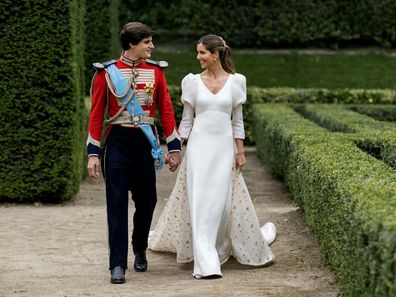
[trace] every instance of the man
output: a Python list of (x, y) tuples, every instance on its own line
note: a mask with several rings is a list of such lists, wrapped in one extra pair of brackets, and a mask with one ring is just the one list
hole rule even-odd
[(175, 171), (180, 161), (180, 137), (177, 133), (174, 112), (165, 77), (162, 69), (166, 63), (148, 60), (154, 47), (152, 40), (153, 31), (145, 24), (133, 22), (125, 25), (120, 34), (123, 51), (119, 59), (103, 63), (95, 63), (96, 72), (91, 89), (91, 98), (92, 102), (87, 143), (88, 161), (88, 172), (91, 177), (98, 178), (100, 165), (99, 158), (103, 123), (107, 114), (109, 126), (106, 131), (104, 151), (101, 156), (103, 176), (105, 180), (110, 253), (111, 283), (124, 283), (127, 266), (128, 242), (128, 195), (130, 190), (136, 208), (133, 219), (134, 227), (132, 237), (133, 251), (135, 255), (134, 268), (137, 272), (147, 271), (146, 251), (149, 232), (156, 201), (155, 169), (162, 164), (162, 155), (155, 134), (154, 119), (155, 106), (158, 110), (163, 130), (166, 136), (168, 151), (165, 163), (170, 163), (170, 170)]

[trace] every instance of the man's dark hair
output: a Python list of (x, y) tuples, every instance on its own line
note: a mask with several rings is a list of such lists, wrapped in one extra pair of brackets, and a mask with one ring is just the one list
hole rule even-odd
[(121, 31), (120, 35), (121, 43), (123, 50), (127, 50), (130, 48), (130, 44), (134, 45), (138, 44), (141, 40), (145, 38), (150, 37), (153, 35), (153, 30), (148, 26), (142, 23), (136, 22), (130, 22), (125, 25)]

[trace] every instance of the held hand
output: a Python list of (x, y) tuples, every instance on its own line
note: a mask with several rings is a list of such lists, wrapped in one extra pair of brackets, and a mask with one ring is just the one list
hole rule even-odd
[(242, 170), (244, 166), (246, 163), (246, 159), (244, 153), (239, 153), (236, 155), (235, 164), (237, 170)]
[(171, 153), (167, 153), (165, 157), (165, 164), (169, 164), (169, 170), (172, 172), (176, 171), (177, 168), (181, 161), (181, 157), (180, 152), (169, 152)]
[(169, 153), (166, 153), (164, 157), (164, 162), (165, 166), (167, 164), (169, 164), (170, 158), (170, 157)]
[(94, 178), (98, 178), (99, 176), (99, 171), (100, 165), (99, 158), (96, 156), (92, 156), (88, 158), (88, 163), (87, 167), (89, 176)]

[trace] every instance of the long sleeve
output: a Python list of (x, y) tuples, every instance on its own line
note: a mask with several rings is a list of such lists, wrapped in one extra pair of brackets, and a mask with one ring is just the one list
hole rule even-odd
[(182, 117), (178, 130), (179, 133), (182, 138), (187, 139), (188, 139), (193, 123), (194, 119), (194, 110), (192, 106), (187, 102), (185, 102), (184, 105)]
[(157, 100), (156, 100), (160, 117), (163, 130), (166, 137), (167, 146), (169, 151), (181, 151), (180, 137), (176, 129), (176, 124), (174, 116), (174, 111), (171, 100), (168, 88), (165, 77), (162, 71), (160, 71), (157, 80), (157, 85), (156, 92)]
[(102, 130), (103, 129), (104, 115), (106, 103), (107, 90), (107, 86), (104, 75), (104, 71), (95, 74), (93, 81), (92, 89), (90, 119), (89, 118), (87, 145), (87, 152), (88, 156), (95, 155), (99, 155), (100, 151)]
[(244, 124), (243, 119), (243, 115), (242, 104), (239, 104), (233, 109), (232, 120), (233, 136), (234, 138), (243, 139), (245, 138)]
[(195, 110), (197, 86), (197, 81), (196, 76), (190, 73), (183, 78), (181, 84), (182, 93), (181, 96), (181, 101), (183, 102), (184, 106), (182, 117), (179, 127), (178, 131), (181, 137), (185, 139), (188, 138), (193, 125)]

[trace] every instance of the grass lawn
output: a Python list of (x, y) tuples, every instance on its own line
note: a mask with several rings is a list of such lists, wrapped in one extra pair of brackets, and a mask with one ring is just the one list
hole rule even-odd
[[(299, 52), (259, 53), (233, 51), (233, 57), (237, 72), (246, 75), (248, 86), (269, 87), (327, 88), (331, 89), (348, 88), (371, 89), (396, 89), (396, 55), (383, 52), (347, 52), (303, 53)], [(189, 73), (198, 73), (202, 71), (197, 61), (195, 51), (189, 52), (153, 52), (153, 59), (162, 59), (168, 61), (170, 67), (165, 71), (169, 85), (179, 85), (182, 78)]]

